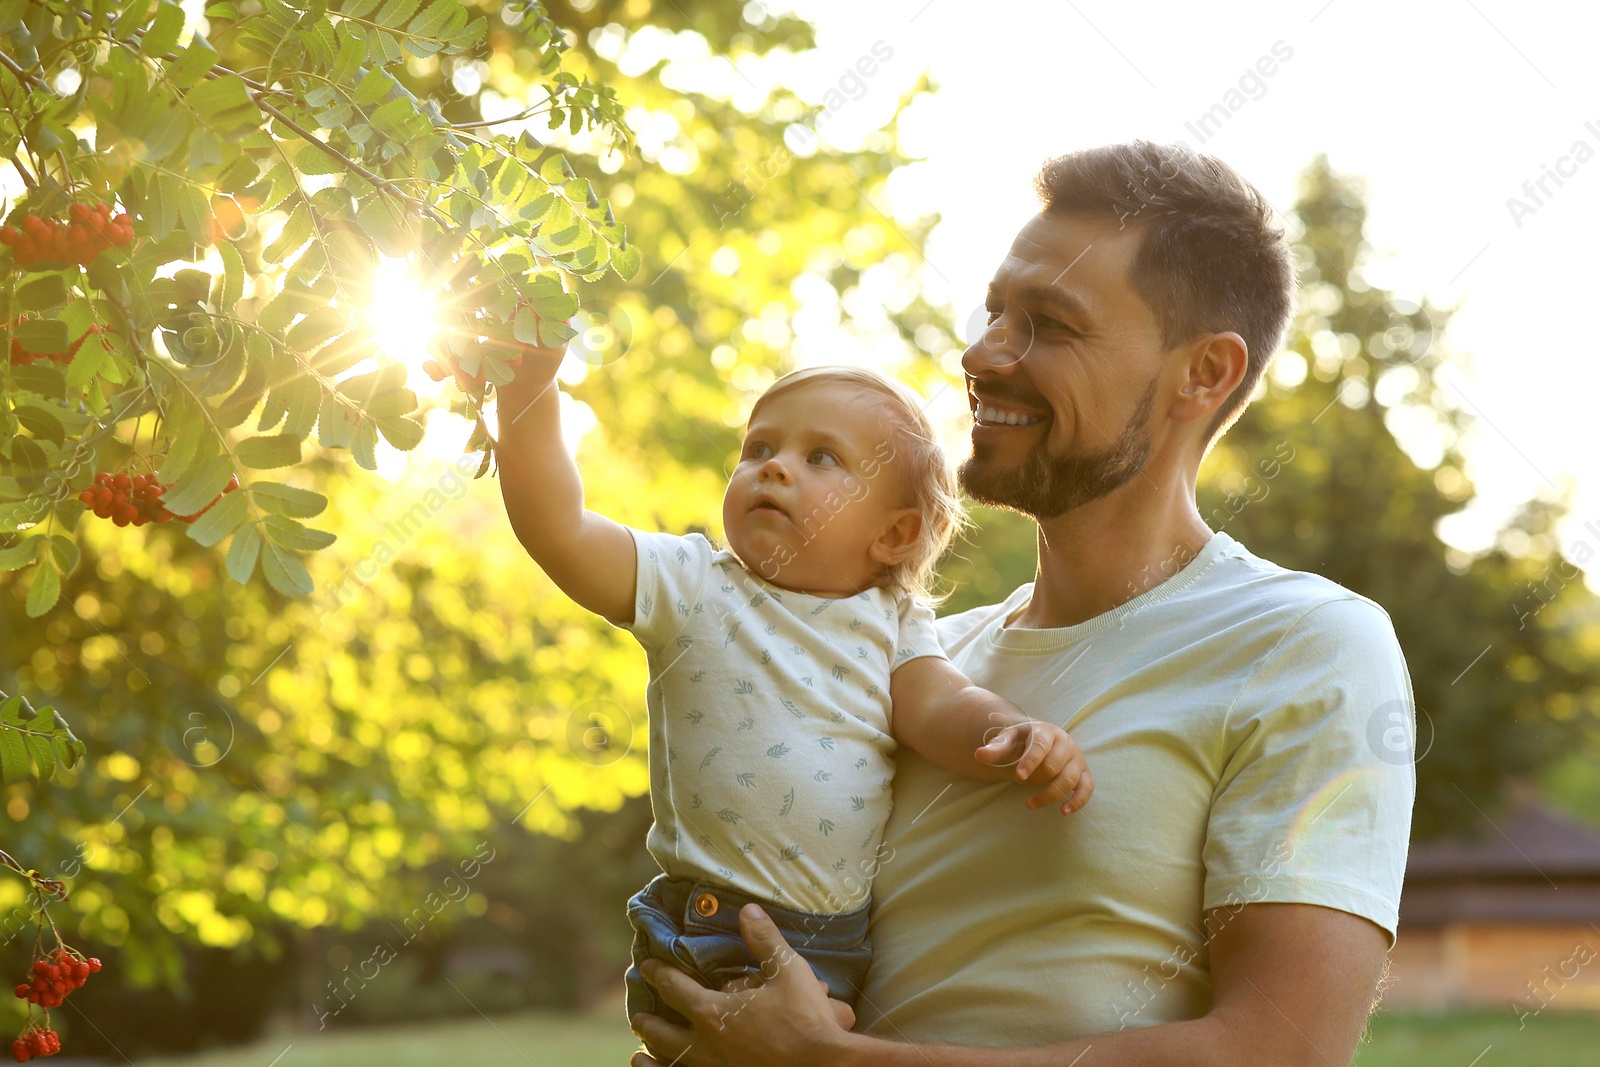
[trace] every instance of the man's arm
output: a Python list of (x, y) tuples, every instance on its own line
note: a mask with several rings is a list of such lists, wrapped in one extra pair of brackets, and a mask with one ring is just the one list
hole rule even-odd
[(1007, 700), (975, 684), (943, 657), (925, 655), (900, 664), (890, 675), (893, 737), (933, 764), (965, 777), (990, 781), (1018, 781), (1042, 787), (1028, 802), (1032, 808), (1070, 798), (1064, 806), (1064, 813), (1076, 812), (1088, 802), (1093, 790), (1093, 779), (1074, 740), (1060, 727), (1031, 718)]
[[(1353, 914), (1314, 905), (1259, 903), (1243, 906), (1235, 915), (1223, 910), (1210, 912), (1208, 928), (1217, 930), (1210, 943), (1214, 991), (1212, 1009), (1199, 1019), (1097, 1035), (1041, 1048), (1009, 1050), (918, 1045), (852, 1034), (838, 1025), (807, 964), (786, 945), (777, 929), (751, 905), (741, 911), (741, 930), (769, 979), (760, 989), (728, 994), (709, 991), (669, 965), (647, 960), (645, 974), (666, 1001), (695, 1023), (691, 1031), (649, 1015), (635, 1016), (635, 1030), (684, 1067), (950, 1067), (1341, 1067), (1352, 1059), (1386, 963), (1387, 934), (1376, 924)], [(666, 1067), (641, 1052), (632, 1059), (633, 1067)]]
[(497, 387), (499, 428), (498, 473), (509, 521), (520, 542), (556, 585), (579, 605), (621, 626), (633, 622), (637, 562), (632, 536), (624, 526), (585, 508), (581, 477), (561, 437), (558, 390), (554, 378), (565, 350), (524, 347), (524, 362), (514, 381)]

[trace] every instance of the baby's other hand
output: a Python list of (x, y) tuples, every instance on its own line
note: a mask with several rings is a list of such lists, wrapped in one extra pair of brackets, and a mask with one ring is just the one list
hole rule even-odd
[(1025, 784), (1045, 787), (1028, 797), (1027, 806), (1032, 809), (1062, 800), (1062, 814), (1077, 812), (1087, 804), (1093, 792), (1093, 779), (1077, 743), (1063, 728), (1050, 723), (1031, 720), (1001, 728), (988, 743), (976, 750), (975, 757), (981, 762), (992, 765), (1015, 763), (1017, 780)]

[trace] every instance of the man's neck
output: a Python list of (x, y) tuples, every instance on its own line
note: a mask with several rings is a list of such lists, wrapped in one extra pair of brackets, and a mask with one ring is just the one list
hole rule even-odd
[(1031, 599), (1011, 625), (1018, 628), (1059, 628), (1084, 622), (1132, 600), (1174, 576), (1195, 557), (1212, 536), (1194, 504), (1192, 487), (1170, 480), (1165, 491), (1139, 477), (1122, 488), (1082, 508), (1039, 522), (1037, 573)]

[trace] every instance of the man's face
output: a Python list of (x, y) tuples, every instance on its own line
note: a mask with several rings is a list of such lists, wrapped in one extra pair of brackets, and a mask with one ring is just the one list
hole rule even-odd
[(1040, 215), (1025, 224), (988, 287), (989, 328), (963, 355), (974, 425), (972, 454), (959, 471), (962, 486), (974, 499), (1046, 519), (1080, 508), (1140, 476), (1153, 451), (1150, 423), (1165, 355), (1154, 316), (1127, 279), (1143, 231), (1139, 227), (1118, 228), (1116, 221)]

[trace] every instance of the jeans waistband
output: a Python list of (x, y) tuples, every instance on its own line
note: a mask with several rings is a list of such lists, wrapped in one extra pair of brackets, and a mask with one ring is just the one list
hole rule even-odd
[(725, 885), (660, 874), (646, 888), (645, 893), (655, 898), (668, 913), (681, 916), (682, 928), (690, 933), (722, 933), (739, 936), (738, 912), (747, 903), (756, 903), (767, 913), (794, 947), (845, 949), (860, 944), (867, 936), (870, 917), (867, 905), (846, 913), (817, 914), (786, 908)]

